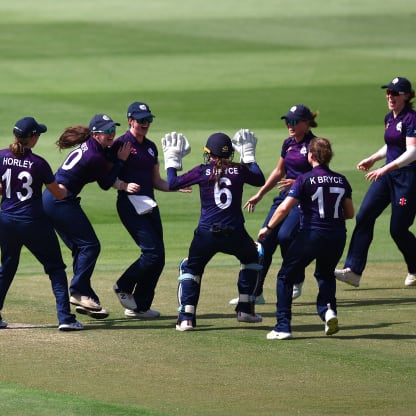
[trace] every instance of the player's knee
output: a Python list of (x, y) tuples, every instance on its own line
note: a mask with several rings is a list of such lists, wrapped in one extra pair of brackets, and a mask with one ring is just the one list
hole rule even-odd
[(88, 256), (93, 258), (97, 258), (99, 255), (101, 251), (101, 246), (99, 241), (97, 240), (98, 241), (91, 242), (82, 247), (80, 247), (80, 251), (82, 251)]
[(278, 239), (280, 245), (283, 246), (287, 246), (291, 243), (293, 239), (293, 235), (289, 233), (281, 233), (283, 234), (279, 234)]
[(152, 269), (154, 268), (158, 269), (163, 267), (165, 263), (165, 255), (164, 251), (156, 250), (152, 250), (154, 251), (147, 252), (143, 252), (141, 258), (142, 261), (146, 268)]

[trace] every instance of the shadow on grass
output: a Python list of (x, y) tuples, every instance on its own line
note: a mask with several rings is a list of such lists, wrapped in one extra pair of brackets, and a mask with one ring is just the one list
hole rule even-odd
[(341, 300), (337, 300), (338, 306), (347, 307), (354, 307), (375, 306), (379, 306), (383, 305), (386, 306), (391, 305), (412, 304), (414, 305), (416, 302), (416, 298), (403, 298), (395, 297), (393, 298), (366, 299), (349, 300), (347, 299)]
[[(416, 335), (391, 333), (371, 333), (378, 329), (391, 327), (397, 325), (410, 324), (411, 322), (388, 322), (375, 324), (361, 325), (340, 325), (340, 332), (330, 337), (323, 335), (323, 323), (308, 325), (292, 325), (294, 337), (291, 341), (300, 340), (321, 338), (333, 338), (347, 340), (363, 339), (380, 340), (416, 340)], [(167, 316), (163, 318), (170, 321), (160, 325), (161, 318), (157, 319), (158, 324), (153, 325), (149, 325), (149, 320), (141, 320), (132, 318), (124, 319), (109, 319), (98, 321), (91, 321), (85, 322), (84, 330), (82, 332), (96, 329), (117, 330), (156, 330), (175, 329), (176, 316)], [(224, 331), (247, 329), (254, 331), (268, 332), (272, 329), (270, 325), (259, 324), (239, 323), (234, 326), (227, 326), (200, 324), (191, 332)], [(55, 325), (13, 324), (0, 332), (18, 330), (49, 329), (58, 329)], [(202, 315), (199, 319), (224, 319), (235, 318), (234, 314), (211, 314), (207, 315)], [(369, 334), (346, 335), (344, 331), (362, 331), (367, 329)], [(314, 336), (302, 336), (301, 333), (314, 333)]]
[[(383, 340), (416, 340), (416, 335), (410, 334), (386, 333), (374, 333), (375, 330), (386, 328), (391, 328), (397, 325), (402, 325), (411, 324), (410, 320), (405, 322), (387, 322), (372, 324), (344, 325), (340, 324), (340, 331), (332, 336), (321, 335), (325, 338), (335, 338), (345, 340), (352, 339), (350, 340), (360, 339)], [(311, 332), (316, 333), (319, 338), (323, 331), (323, 323), (318, 324), (308, 325), (292, 325), (292, 331), (293, 329), (295, 339), (303, 339), (315, 338), (317, 337), (297, 336), (297, 333), (306, 333)], [(358, 335), (345, 334), (346, 331), (364, 331), (368, 331), (368, 334), (356, 334)]]
[[(175, 328), (177, 319), (177, 315), (172, 316), (162, 316), (156, 319), (123, 318), (119, 319), (90, 320), (82, 322), (85, 324), (85, 329), (102, 329), (117, 330), (122, 329), (126, 330), (137, 329), (141, 329), (145, 330), (150, 329), (158, 329)], [(236, 313), (227, 313), (225, 314), (202, 314), (197, 316), (198, 325), (194, 330), (228, 330), (245, 328), (258, 328), (259, 324), (241, 323), (234, 327), (215, 325), (199, 324), (200, 320), (236, 320)], [(262, 329), (268, 329), (270, 326), (263, 326)], [(274, 317), (275, 313), (270, 313), (269, 316)], [(168, 321), (170, 322), (160, 323), (163, 321)], [(262, 316), (266, 316), (266, 314), (262, 314)]]
[(48, 328), (51, 329), (58, 329), (58, 325), (57, 324), (51, 325), (53, 324), (35, 324), (15, 323), (9, 323), (7, 327), (0, 330), (3, 331), (18, 330), (22, 330), (43, 329)]

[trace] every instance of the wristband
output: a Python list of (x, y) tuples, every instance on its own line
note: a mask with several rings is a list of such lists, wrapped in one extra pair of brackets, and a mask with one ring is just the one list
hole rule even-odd
[(268, 225), (266, 225), (267, 230), (271, 231), (274, 229), (272, 228)]

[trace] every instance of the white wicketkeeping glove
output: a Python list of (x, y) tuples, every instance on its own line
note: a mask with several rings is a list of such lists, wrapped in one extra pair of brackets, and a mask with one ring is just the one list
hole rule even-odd
[(166, 134), (161, 140), (164, 155), (165, 169), (172, 167), (178, 170), (182, 170), (182, 158), (190, 153), (191, 149), (190, 145), (186, 137), (182, 133), (172, 132)]
[(256, 161), (255, 156), (255, 150), (257, 142), (257, 139), (253, 132), (247, 129), (241, 129), (236, 132), (232, 140), (233, 147), (235, 151), (237, 151), (240, 155), (240, 162), (247, 163), (251, 163)]
[(187, 138), (180, 133), (178, 133), (182, 136), (183, 140), (182, 154), (182, 158), (189, 154), (191, 151), (191, 147)]

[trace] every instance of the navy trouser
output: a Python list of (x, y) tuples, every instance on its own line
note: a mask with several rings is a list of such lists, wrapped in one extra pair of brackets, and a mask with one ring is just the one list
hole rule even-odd
[[(271, 230), (264, 241), (258, 241), (262, 244), (264, 251), (264, 259), (263, 268), (260, 274), (260, 282), (256, 292), (256, 296), (260, 295), (263, 291), (263, 285), (267, 274), (272, 262), (273, 255), (276, 250), (278, 245), (280, 245), (281, 255), (282, 259), (283, 259), (288, 248), (299, 229), (300, 221), (300, 209), (298, 205), (295, 205), (286, 218), (277, 226)], [(275, 211), (283, 201), (287, 195), (287, 191), (282, 191), (273, 201), (273, 203), (263, 224), (263, 228), (268, 224)], [(301, 277), (300, 282), (304, 281), (305, 276), (304, 273)]]
[[(227, 254), (233, 255), (244, 265), (253, 264), (258, 265), (258, 251), (255, 243), (244, 228), (224, 233), (219, 232), (215, 233), (206, 228), (198, 227), (194, 232), (194, 236), (190, 246), (187, 262), (183, 269), (184, 273), (202, 277), (206, 266), (215, 254), (221, 252)], [(258, 282), (258, 270), (251, 269), (245, 267), (240, 270), (237, 284), (239, 294), (245, 294), (251, 296), (255, 293)], [(181, 305), (192, 305), (196, 308), (198, 303), (201, 284), (191, 279), (181, 281), (181, 299), (179, 299)], [(252, 305), (246, 304), (238, 304), (236, 310), (250, 313)], [(180, 313), (178, 320), (193, 319), (195, 317)]]
[(336, 283), (334, 272), (336, 266), (343, 253), (346, 241), (346, 230), (301, 230), (291, 244), (283, 260), (282, 266), (278, 273), (277, 280), (277, 311), (276, 313), (277, 323), (275, 327), (275, 331), (280, 332), (291, 332), (291, 312), (293, 285), (300, 282), (299, 276), (304, 275), (305, 268), (314, 260), (316, 260), (315, 270), (314, 275), (318, 285), (318, 293), (316, 302), (318, 314), (324, 322), (328, 302), (336, 313), (337, 310), (336, 295)]
[(141, 254), (136, 261), (133, 262), (117, 281), (119, 288), (128, 293), (133, 293), (137, 306), (137, 311), (146, 311), (151, 307), (155, 294), (155, 289), (165, 264), (165, 253), (162, 224), (158, 207), (154, 208), (151, 213), (140, 215), (137, 214), (126, 193), (119, 192), (117, 203), (117, 208), (119, 216), (123, 224), (141, 250)]
[(353, 272), (361, 275), (365, 269), (369, 248), (373, 238), (375, 221), (390, 203), (391, 205), (390, 234), (403, 256), (409, 273), (416, 274), (416, 238), (409, 230), (414, 221), (416, 210), (416, 168), (407, 167), (387, 173), (371, 184), (362, 202), (356, 218), (356, 224), (352, 235), (346, 260), (345, 267), (350, 267)]
[(88, 218), (80, 206), (80, 197), (60, 200), (56, 200), (48, 190), (45, 190), (43, 194), (43, 203), (45, 212), (51, 220), (54, 227), (61, 238), (66, 245), (71, 251), (73, 260), (73, 277), (70, 284), (70, 294), (77, 294), (90, 297), (98, 303), (100, 302), (98, 296), (91, 287), (91, 279), (100, 251), (100, 243), (92, 226)]
[(71, 314), (70, 309), (67, 278), (58, 240), (50, 222), (46, 216), (31, 220), (26, 220), (13, 217), (0, 212), (0, 236), (1, 256), (0, 279), (0, 311), (3, 307), (5, 298), (16, 273), (19, 263), (20, 255), (22, 247), (26, 246), (29, 250), (44, 267), (44, 271), (49, 277), (56, 302), (57, 315), (59, 324), (70, 323), (75, 322), (75, 315)]

